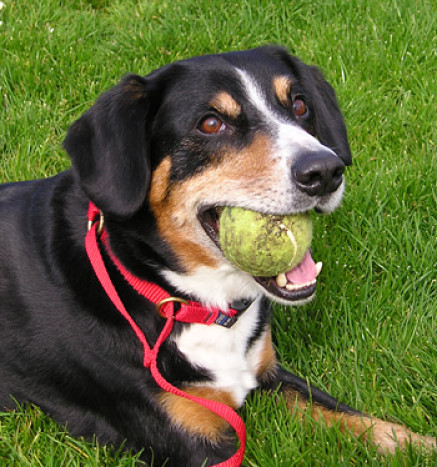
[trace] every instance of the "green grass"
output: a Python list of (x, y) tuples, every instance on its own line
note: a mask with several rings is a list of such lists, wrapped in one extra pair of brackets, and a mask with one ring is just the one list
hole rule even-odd
[[(304, 60), (320, 66), (336, 89), (347, 121), (355, 165), (348, 170), (348, 189), (342, 208), (332, 216), (317, 218), (313, 255), (325, 264), (315, 302), (296, 310), (277, 307), (273, 324), (279, 358), (286, 366), (348, 404), (393, 421), (401, 421), (422, 434), (437, 435), (437, 357), (436, 311), (437, 307), (437, 247), (436, 65), (437, 7), (433, 0), (347, 1), (294, 1), (238, 0), (227, 3), (221, 1), (44, 0), (29, 2), (4, 0), (5, 6), (0, 12), (0, 182), (49, 176), (70, 166), (61, 144), (67, 126), (90, 106), (97, 96), (129, 71), (144, 74), (170, 61), (193, 55), (252, 47), (271, 42), (283, 44)], [(413, 449), (386, 458), (377, 454), (375, 449), (334, 428), (300, 422), (281, 405), (256, 394), (242, 411), (249, 431), (246, 466), (334, 465), (435, 465), (437, 458)], [(34, 407), (0, 415), (0, 465), (132, 465), (135, 459), (126, 453), (114, 453), (104, 447), (74, 439)]]

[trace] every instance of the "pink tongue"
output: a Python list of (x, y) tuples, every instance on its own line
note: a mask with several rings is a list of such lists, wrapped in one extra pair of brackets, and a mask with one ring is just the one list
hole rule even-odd
[(315, 263), (311, 255), (310, 250), (308, 250), (303, 259), (299, 264), (290, 271), (285, 273), (287, 280), (291, 282), (296, 284), (300, 284), (313, 281), (317, 276), (317, 272)]

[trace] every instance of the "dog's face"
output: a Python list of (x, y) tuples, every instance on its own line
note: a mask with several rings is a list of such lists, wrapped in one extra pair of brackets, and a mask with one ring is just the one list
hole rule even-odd
[(169, 65), (144, 78), (129, 76), (116, 87), (104, 94), (97, 102), (70, 130), (65, 143), (82, 187), (93, 202), (111, 217), (128, 218), (142, 212), (152, 216), (160, 237), (177, 260), (177, 265), (162, 272), (174, 285), (213, 305), (224, 307), (234, 299), (257, 296), (261, 290), (275, 300), (288, 304), (301, 303), (314, 295), (317, 269), (309, 253), (300, 268), (306, 280), (281, 286), (275, 278), (254, 278), (234, 267), (222, 254), (218, 237), (220, 209), (224, 206), (239, 206), (270, 214), (286, 214), (314, 210), (327, 213), (338, 207), (344, 190), (343, 168), (351, 162), (345, 127), (332, 89), (315, 68), (305, 65), (278, 47), (266, 47), (248, 51), (195, 58)]

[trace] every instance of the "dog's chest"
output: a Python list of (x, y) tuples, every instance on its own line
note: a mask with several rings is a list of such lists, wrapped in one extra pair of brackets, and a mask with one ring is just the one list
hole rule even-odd
[(201, 384), (215, 389), (225, 390), (231, 394), (237, 406), (242, 405), (248, 393), (258, 385), (256, 376), (263, 350), (266, 330), (262, 332), (258, 338), (251, 341), (259, 325), (260, 317), (260, 301), (258, 298), (230, 329), (215, 325), (207, 326), (199, 324), (192, 325), (181, 333), (175, 340), (178, 348), (193, 365), (206, 369), (213, 377), (212, 381)]

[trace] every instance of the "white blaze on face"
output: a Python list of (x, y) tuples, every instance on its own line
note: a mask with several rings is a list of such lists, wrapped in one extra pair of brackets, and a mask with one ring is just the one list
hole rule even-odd
[(335, 154), (332, 150), (324, 146), (314, 137), (309, 134), (298, 125), (285, 120), (271, 107), (263, 95), (256, 82), (245, 72), (241, 70), (237, 70), (243, 84), (249, 100), (257, 109), (266, 124), (277, 138), (276, 143), (276, 151), (285, 159), (289, 159), (293, 160), (299, 152), (306, 151), (328, 150)]
[(286, 120), (269, 104), (265, 96), (256, 82), (246, 71), (236, 69), (245, 90), (248, 99), (257, 110), (265, 125), (270, 131), (274, 141), (272, 149), (272, 162), (280, 165), (281, 176), (277, 181), (277, 189), (282, 186), (283, 199), (276, 213), (288, 213), (309, 210), (317, 206), (324, 212), (330, 212), (336, 209), (340, 203), (344, 190), (344, 180), (337, 190), (321, 199), (317, 197), (311, 198), (301, 193), (294, 183), (292, 177), (292, 167), (300, 155), (306, 152), (329, 151), (336, 156), (334, 151), (320, 143), (317, 139), (308, 133), (297, 124)]

